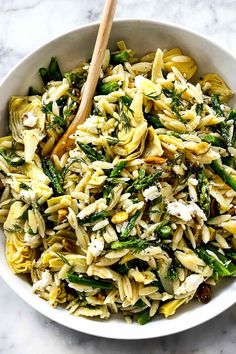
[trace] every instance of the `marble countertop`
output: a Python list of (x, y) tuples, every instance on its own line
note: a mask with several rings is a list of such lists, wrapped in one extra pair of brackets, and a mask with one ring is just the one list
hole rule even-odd
[[(103, 339), (75, 332), (51, 321), (37, 312), (15, 295), (0, 279), (0, 354), (27, 354), (32, 353), (39, 354), (43, 353), (50, 354), (81, 353), (92, 354), (135, 353), (186, 354), (195, 353), (230, 354), (235, 352), (236, 342), (236, 306), (231, 308), (211, 321), (190, 330), (164, 338), (141, 341), (123, 341)], [(100, 18), (103, 0), (0, 0), (0, 79), (25, 55), (45, 42), (62, 33), (83, 24), (98, 20)], [(148, 0), (118, 0), (118, 5), (116, 13), (116, 18), (141, 18), (161, 20), (180, 24), (205, 34), (236, 54), (236, 0), (164, 0), (160, 1)]]

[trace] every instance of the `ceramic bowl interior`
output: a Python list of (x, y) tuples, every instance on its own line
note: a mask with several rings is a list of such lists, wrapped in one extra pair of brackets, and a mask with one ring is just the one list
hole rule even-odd
[[(224, 280), (214, 289), (212, 300), (206, 305), (202, 305), (194, 301), (179, 309), (176, 315), (168, 319), (159, 316), (143, 327), (135, 323), (131, 325), (126, 323), (121, 317), (112, 316), (107, 322), (68, 315), (67, 311), (61, 308), (53, 309), (49, 304), (32, 293), (30, 285), (23, 276), (13, 275), (6, 262), (5, 255), (5, 239), (1, 229), (0, 246), (0, 274), (7, 284), (23, 299), (37, 310), (51, 319), (75, 330), (103, 337), (125, 339), (140, 339), (164, 336), (190, 328), (206, 321), (220, 313), (230, 306), (235, 302), (236, 289), (235, 282), (231, 279)], [(155, 51), (158, 47), (169, 49), (175, 47), (180, 47), (184, 53), (189, 54), (195, 59), (199, 66), (198, 76), (204, 73), (215, 72), (221, 74), (232, 89), (236, 92), (236, 77), (233, 73), (236, 66), (236, 59), (227, 51), (205, 37), (180, 27), (169, 24), (142, 20), (119, 20), (114, 22), (109, 44), (109, 48), (113, 50), (116, 48), (116, 41), (124, 39), (129, 48), (134, 48), (139, 56), (151, 51)], [(41, 84), (38, 74), (38, 68), (47, 65), (52, 55), (57, 57), (63, 72), (75, 67), (82, 58), (90, 59), (92, 53), (99, 24), (94, 24), (84, 26), (63, 35), (49, 42), (26, 57), (16, 66), (12, 70), (2, 82), (0, 86), (0, 137), (8, 132), (8, 120), (7, 107), (9, 98), (13, 95), (25, 95), (30, 85), (40, 88)], [(231, 99), (234, 105), (235, 99)]]

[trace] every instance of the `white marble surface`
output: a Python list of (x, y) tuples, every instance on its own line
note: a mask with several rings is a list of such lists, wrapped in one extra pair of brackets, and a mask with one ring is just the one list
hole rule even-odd
[[(36, 354), (95, 353), (136, 353), (185, 354), (196, 353), (203, 354), (207, 353), (214, 354), (220, 353), (230, 354), (235, 352), (236, 344), (236, 307), (232, 308), (216, 318), (198, 327), (179, 334), (163, 338), (136, 342), (128, 341), (106, 340), (78, 333), (55, 323), (44, 317), (31, 308), (20, 299), (0, 280), (0, 354)], [(0, 79), (25, 55), (45, 42), (60, 34), (77, 26), (98, 20), (100, 16), (103, 0), (0, 0)], [(159, 1), (151, 0), (118, 0), (116, 18), (140, 18), (155, 19), (177, 23), (202, 32), (226, 47), (236, 54), (236, 0), (163, 0)]]

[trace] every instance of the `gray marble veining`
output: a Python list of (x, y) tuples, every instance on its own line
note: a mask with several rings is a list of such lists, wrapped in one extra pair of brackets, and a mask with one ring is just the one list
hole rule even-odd
[[(54, 354), (77, 353), (83, 354), (98, 353), (109, 354), (124, 353), (147, 354), (151, 353), (170, 354), (188, 354), (193, 353), (206, 354), (230, 354), (235, 352), (236, 346), (236, 307), (231, 308), (216, 318), (202, 325), (179, 334), (159, 339), (148, 340), (135, 342), (129, 341), (108, 340), (81, 334), (57, 324), (39, 314), (20, 299), (0, 279), (0, 354), (23, 354), (36, 353)], [(83, 24), (98, 20), (100, 18), (103, 0), (0, 0), (0, 79), (25, 55), (45, 42), (62, 33)], [(159, 1), (151, 0), (119, 0), (116, 14), (116, 18), (145, 18), (176, 23), (198, 31), (208, 36), (229, 49), (236, 55), (236, 0), (163, 0)]]

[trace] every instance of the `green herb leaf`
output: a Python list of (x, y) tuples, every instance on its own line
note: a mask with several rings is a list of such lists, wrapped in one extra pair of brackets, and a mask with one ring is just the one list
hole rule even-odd
[(27, 190), (31, 190), (32, 189), (28, 184), (24, 183), (20, 183), (19, 186), (21, 189)]
[(20, 166), (24, 164), (25, 162), (26, 161), (14, 152), (16, 151), (7, 152), (1, 149), (0, 150), (0, 154), (5, 160), (8, 164), (14, 167)]

